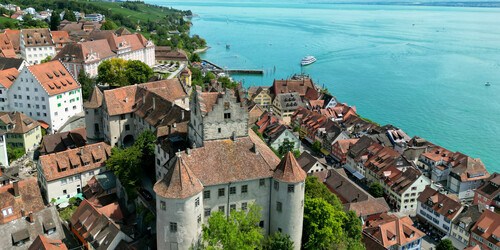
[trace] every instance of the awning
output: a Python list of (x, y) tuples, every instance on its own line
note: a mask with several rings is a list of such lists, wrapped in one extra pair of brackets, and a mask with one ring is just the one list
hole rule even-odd
[(358, 179), (360, 180), (366, 178), (363, 175), (356, 171), (346, 164), (347, 165), (342, 166), (345, 167), (343, 168), (347, 170), (352, 174)]
[(326, 150), (322, 148), (321, 149), (320, 151), (325, 155), (327, 156), (331, 153)]
[(41, 127), (44, 129), (46, 129), (50, 127), (51, 126), (42, 120), (38, 120), (38, 122), (39, 122)]

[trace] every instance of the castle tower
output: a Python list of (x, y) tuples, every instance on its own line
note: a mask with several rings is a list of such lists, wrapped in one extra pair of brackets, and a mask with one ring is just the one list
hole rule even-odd
[(157, 227), (157, 246), (159, 250), (188, 249), (197, 245), (201, 237), (201, 227), (203, 219), (203, 200), (201, 195), (203, 188), (202, 184), (188, 167), (179, 153), (168, 162), (169, 170), (166, 175), (155, 184), (153, 189), (156, 195)]
[(83, 105), (85, 112), (85, 120), (87, 139), (90, 142), (96, 142), (104, 140), (103, 121), (102, 112), (103, 94), (101, 90), (96, 86), (94, 86), (90, 97)]
[(302, 232), (304, 204), (305, 180), (307, 176), (305, 172), (300, 166), (292, 153), (288, 152), (283, 158), (274, 171), (272, 183), (270, 211), (271, 215), (270, 228), (270, 233), (271, 235), (278, 231), (290, 235), (290, 239), (294, 242), (295, 249), (300, 249)]

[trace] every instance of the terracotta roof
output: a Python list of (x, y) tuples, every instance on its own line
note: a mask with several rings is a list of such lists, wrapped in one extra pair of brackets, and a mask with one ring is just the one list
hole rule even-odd
[(298, 92), (301, 97), (305, 95), (308, 88), (312, 88), (315, 89), (315, 87), (311, 79), (295, 80), (277, 80), (275, 79), (273, 83), (273, 90), (275, 95), (277, 95), (281, 93), (287, 93)]
[(348, 151), (350, 147), (356, 144), (359, 139), (347, 139), (343, 140), (339, 140), (335, 143), (338, 143), (339, 147), (340, 150), (342, 154), (347, 154)]
[(369, 221), (369, 226), (363, 230), (377, 239), (381, 242), (383, 246), (387, 248), (394, 245), (401, 246), (405, 245), (416, 240), (425, 236), (425, 234), (413, 226), (413, 221), (407, 216), (399, 218), (393, 215), (384, 214), (380, 218), (380, 220), (373, 221)]
[(192, 74), (189, 68), (187, 67), (185, 67), (181, 72), (181, 76), (186, 76), (184, 75), (190, 76)]
[(496, 172), (491, 175), (491, 176), (484, 180), (483, 184), (475, 190), (475, 192), (481, 195), (486, 197), (491, 200), (499, 196), (500, 194), (500, 174)]
[(475, 159), (472, 158), (468, 156), (464, 159), (456, 166), (451, 170), (451, 177), (459, 177), (459, 180), (463, 182), (470, 181), (474, 181), (483, 179), (487, 179), (490, 175), (482, 162), (479, 158)]
[(317, 100), (319, 98), (319, 94), (320, 94), (316, 89), (309, 87), (308, 87), (304, 96), (304, 99), (311, 101), (312, 100)]
[(139, 83), (138, 87), (146, 88), (150, 91), (152, 91), (158, 95), (171, 102), (175, 102), (177, 100), (188, 97), (188, 93), (186, 88), (184, 88), (179, 78), (174, 78), (172, 79), (168, 79), (157, 81), (140, 84)]
[(11, 68), (20, 69), (20, 68), (24, 61), (24, 59), (18, 58), (8, 58), (0, 57), (0, 70), (3, 70)]
[(480, 245), (477, 245), (469, 247), (462, 249), (465, 250), (480, 250), (482, 249), (478, 246)]
[(160, 180), (154, 185), (154, 190), (156, 194), (161, 196), (165, 198), (174, 199), (184, 199), (192, 196), (202, 191), (203, 190), (203, 186), (198, 178), (194, 174), (186, 164), (183, 159), (180, 153), (177, 153), (177, 156), (172, 159), (173, 162), (167, 174)]
[(20, 53), (20, 30), (13, 30), (7, 29), (6, 28), (5, 33), (9, 39), (13, 46), (14, 50), (16, 53)]
[(13, 45), (8, 36), (4, 33), (3, 33), (1, 34), (0, 35), (0, 54), (2, 57), (11, 58), (17, 58)]
[(42, 139), (40, 153), (45, 154), (49, 154), (63, 151), (77, 147), (83, 147), (86, 143), (86, 128), (82, 127), (68, 132), (58, 133), (49, 135), (45, 135)]
[(80, 88), (80, 84), (73, 77), (60, 61), (54, 60), (49, 62), (31, 66), (28, 66), (28, 68), (35, 77), (50, 96), (56, 95), (62, 93)]
[(296, 183), (304, 180), (307, 176), (306, 172), (302, 169), (295, 158), (291, 152), (287, 152), (275, 169), (274, 171), (273, 178), (282, 182), (291, 183)]
[(404, 192), (419, 178), (422, 174), (419, 170), (412, 166), (408, 168), (403, 172), (401, 172), (393, 178), (387, 178), (392, 180), (389, 181), (391, 182), (386, 182), (390, 187), (393, 191), (401, 195)]
[(22, 29), (21, 34), (22, 32), (22, 38), (25, 42), (25, 47), (29, 47), (50, 46), (54, 46), (54, 45), (50, 31), (48, 28), (40, 28), (38, 29)]
[(61, 30), (59, 31), (51, 31), (52, 37), (57, 49), (59, 49), (58, 50), (66, 45), (66, 44), (74, 42), (69, 38), (69, 34), (68, 31), (65, 31)]
[(94, 86), (91, 95), (88, 100), (87, 100), (83, 103), (83, 107), (86, 108), (95, 109), (101, 107), (103, 100), (103, 94), (101, 90), (96, 86)]
[(118, 201), (115, 201), (115, 202), (108, 204), (102, 207), (96, 207), (99, 211), (101, 213), (115, 221), (119, 221), (123, 219), (124, 217), (119, 205)]
[[(0, 225), (14, 220), (23, 217), (22, 212), (26, 217), (29, 213), (38, 211), (45, 208), (40, 192), (37, 182), (37, 178), (29, 178), (18, 182), (6, 185), (0, 187), (0, 209), (5, 209), (12, 208), (12, 215), (5, 216), (0, 216)], [(20, 197), (15, 198), (15, 185), (19, 186), (18, 187)]]
[(421, 193), (417, 200), (421, 203), (442, 215), (447, 218), (451, 220), (455, 218), (462, 206), (459, 202), (433, 189), (429, 186), (426, 186), (425, 190)]
[(1, 70), (0, 73), (0, 83), (4, 88), (9, 89), (10, 87), (18, 76), (20, 72), (16, 69), (18, 68), (8, 68), (10, 69)]
[(41, 124), (30, 117), (21, 112), (13, 111), (15, 112), (0, 112), (0, 119), (3, 123), (8, 124), (12, 124), (14, 127), (6, 132), (8, 133), (23, 134), (39, 126)]
[(188, 59), (187, 55), (185, 51), (180, 49), (176, 49), (172, 50), (171, 47), (165, 46), (156, 46), (155, 49), (155, 56), (156, 60), (175, 61), (188, 61)]
[(68, 249), (64, 243), (61, 240), (57, 239), (51, 239), (46, 237), (42, 235), (38, 235), (37, 237), (28, 249), (29, 250), (66, 250)]
[(110, 151), (111, 147), (107, 144), (103, 142), (87, 145), (79, 148), (69, 149), (65, 151), (40, 156), (40, 165), (43, 170), (43, 174), (48, 182), (62, 178), (105, 166), (105, 162), (109, 157), (111, 153)]
[(65, 46), (60, 50), (54, 58), (55, 60), (59, 60), (64, 62), (75, 63), (85, 63), (94, 62), (98, 60), (103, 60), (112, 57), (116, 55), (116, 53), (112, 51), (107, 41), (105, 40), (96, 40), (94, 41), (90, 41), (79, 43), (70, 43)]
[(481, 216), (471, 230), (471, 232), (477, 235), (482, 238), (483, 238), (492, 243), (497, 247), (500, 247), (500, 241), (497, 239), (500, 239), (500, 214), (498, 214), (489, 210), (485, 210)]
[(121, 27), (119, 28), (115, 31), (116, 34), (120, 36), (124, 35), (128, 35), (133, 34), (124, 27)]
[(148, 41), (144, 37), (143, 35), (138, 33), (127, 35), (117, 36), (116, 34), (109, 32), (105, 32), (100, 31), (96, 32), (92, 32), (89, 37), (90, 40), (95, 40), (106, 39), (112, 51), (116, 53), (119, 49), (129, 48), (133, 51), (140, 49), (145, 48)]

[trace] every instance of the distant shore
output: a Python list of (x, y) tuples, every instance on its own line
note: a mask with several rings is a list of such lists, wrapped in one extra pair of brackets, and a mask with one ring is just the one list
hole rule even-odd
[(343, 3), (335, 2), (311, 2), (314, 4), (337, 4), (348, 5), (352, 4), (365, 5), (385, 5), (420, 6), (431, 6), (454, 7), (472, 7), (495, 8), (500, 8), (500, 1), (495, 1), (491, 2), (341, 2)]

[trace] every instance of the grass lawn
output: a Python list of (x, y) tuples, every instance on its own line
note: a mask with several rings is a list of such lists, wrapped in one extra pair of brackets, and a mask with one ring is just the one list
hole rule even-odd
[(16, 19), (13, 19), (1, 16), (0, 17), (0, 24), (4, 24), (6, 22), (10, 20), (13, 23), (17, 24), (20, 22)]
[(153, 21), (157, 19), (160, 19), (166, 15), (175, 11), (163, 8), (159, 8), (153, 7), (148, 4), (144, 4), (138, 3), (139, 10), (137, 11), (128, 9), (121, 6), (121, 3), (111, 2), (84, 2), (91, 4), (105, 8), (113, 12), (113, 14), (121, 14), (126, 17), (130, 18), (133, 22), (137, 23), (137, 20), (140, 20), (142, 22), (147, 22), (149, 18), (149, 20)]

